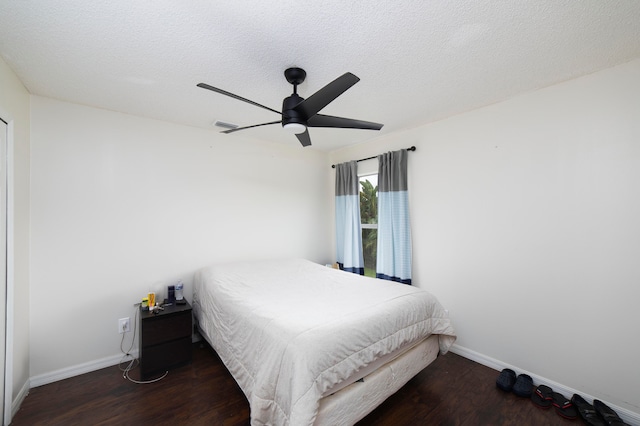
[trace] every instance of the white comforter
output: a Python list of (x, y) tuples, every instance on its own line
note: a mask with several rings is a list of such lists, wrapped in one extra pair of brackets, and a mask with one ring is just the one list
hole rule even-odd
[(411, 286), (359, 276), (299, 259), (295, 260), (233, 263), (201, 269), (195, 276), (193, 302), (195, 315), (202, 330), (244, 392), (250, 403), (252, 425), (312, 425), (316, 416), (320, 399), (327, 390), (352, 376), (378, 358), (406, 345), (417, 343), (430, 334), (439, 334), (441, 353), (446, 352), (455, 339), (455, 334), (445, 311), (435, 297), (423, 290)]

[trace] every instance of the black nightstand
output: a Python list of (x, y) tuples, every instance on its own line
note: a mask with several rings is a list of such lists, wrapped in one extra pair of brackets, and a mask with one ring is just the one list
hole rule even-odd
[(190, 363), (192, 359), (192, 307), (188, 303), (181, 305), (171, 305), (156, 313), (140, 310), (140, 367), (141, 379), (146, 380), (158, 376), (171, 368)]

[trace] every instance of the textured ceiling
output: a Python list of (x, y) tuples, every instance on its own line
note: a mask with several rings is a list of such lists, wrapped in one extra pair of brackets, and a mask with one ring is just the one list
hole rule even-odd
[[(216, 119), (242, 126), (277, 120), (279, 115), (195, 86), (201, 81), (279, 110), (283, 99), (293, 91), (282, 74), (285, 68), (296, 66), (306, 69), (308, 78), (297, 90), (305, 98), (349, 70), (362, 80), (324, 109), (322, 113), (385, 123), (381, 131), (341, 129), (310, 129), (313, 149), (329, 151), (463, 112), (640, 57), (640, 0), (532, 0), (346, 1), (342, 0), (312, 1), (109, 0), (99, 1), (3, 0), (0, 4), (0, 53), (32, 94), (219, 131), (210, 124)], [(244, 136), (299, 146), (295, 138), (276, 125), (242, 131)], [(225, 135), (231, 144), (238, 133)]]

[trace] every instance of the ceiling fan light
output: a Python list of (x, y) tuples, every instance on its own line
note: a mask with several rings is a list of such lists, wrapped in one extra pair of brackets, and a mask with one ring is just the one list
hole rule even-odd
[(300, 134), (305, 132), (307, 127), (302, 124), (298, 123), (287, 123), (282, 127), (286, 130), (292, 133), (296, 134)]

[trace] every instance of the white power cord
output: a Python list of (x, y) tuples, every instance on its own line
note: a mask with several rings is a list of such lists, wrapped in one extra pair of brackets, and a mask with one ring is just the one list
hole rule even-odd
[[(129, 372), (135, 368), (139, 363), (138, 359), (133, 357), (130, 352), (132, 351), (134, 345), (137, 329), (139, 311), (139, 307), (136, 305), (133, 337), (131, 342), (131, 346), (125, 351), (123, 348), (124, 338), (126, 333), (123, 334), (120, 347), (123, 357), (119, 363), (119, 368), (123, 373), (123, 378), (137, 384), (148, 384), (157, 382), (163, 379), (168, 375), (168, 370), (161, 376), (155, 379), (146, 381), (141, 381), (133, 379), (129, 376)], [(131, 357), (127, 366), (123, 368), (123, 363), (127, 362), (126, 357)]]

